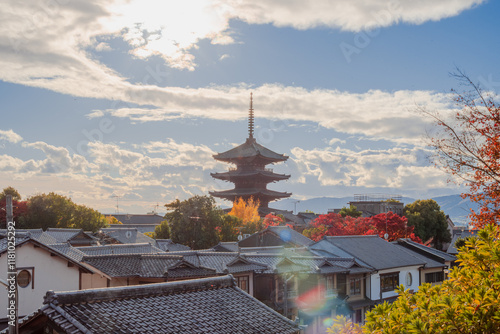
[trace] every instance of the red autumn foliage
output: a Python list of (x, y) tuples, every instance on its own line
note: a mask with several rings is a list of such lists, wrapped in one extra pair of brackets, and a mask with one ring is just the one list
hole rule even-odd
[[(17, 222), (19, 217), (26, 215), (28, 211), (27, 201), (17, 201), (13, 200), (12, 202), (13, 206), (13, 210), (14, 222)], [(6, 200), (5, 198), (1, 200), (0, 201), (0, 214), (0, 226), (1, 228), (5, 228), (6, 218), (6, 212), (7, 211), (3, 210), (6, 206)]]
[(372, 217), (360, 217), (356, 218), (348, 216), (343, 217), (339, 214), (331, 213), (324, 215), (320, 215), (311, 225), (309, 229), (304, 230), (303, 234), (317, 242), (325, 236), (360, 235), (378, 235), (383, 238), (386, 232), (388, 235), (388, 241), (393, 241), (402, 238), (409, 238), (416, 242), (422, 243), (419, 237), (415, 236), (413, 232), (413, 226), (407, 226), (407, 219), (391, 212), (386, 213), (382, 213)]
[(459, 81), (471, 89), (460, 93), (453, 91), (455, 95), (454, 101), (461, 110), (457, 111), (452, 117), (446, 118), (439, 114), (422, 110), (425, 115), (433, 118), (438, 130), (429, 140), (429, 145), (435, 149), (434, 164), (461, 180), (469, 187), (469, 192), (461, 196), (479, 204), (481, 208), (477, 211), (472, 211), (470, 217), (473, 223), (477, 228), (481, 228), (491, 223), (497, 224), (500, 216), (500, 107), (495, 101), (495, 97), (483, 92), (479, 86), (471, 81), (467, 75), (459, 70), (456, 76)]

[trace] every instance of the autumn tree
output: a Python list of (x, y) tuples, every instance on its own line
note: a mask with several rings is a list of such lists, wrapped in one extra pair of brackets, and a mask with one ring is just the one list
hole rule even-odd
[[(376, 306), (372, 311), (366, 314), (366, 322), (362, 329), (364, 333), (460, 333), (477, 333), (490, 334), (497, 333), (500, 326), (500, 230), (499, 225), (488, 225), (478, 233), (478, 237), (467, 239), (464, 247), (460, 248), (457, 256), (460, 266), (454, 267), (451, 271), (449, 279), (438, 285), (424, 284), (415, 292), (406, 289), (401, 285), (398, 291), (399, 295), (398, 299), (392, 304), (385, 302)], [(336, 324), (329, 329), (329, 333), (347, 333), (346, 329), (353, 329), (353, 333), (359, 333), (360, 326), (339, 317)]]
[(451, 241), (451, 235), (448, 229), (448, 223), (445, 215), (436, 201), (431, 199), (426, 200), (418, 200), (405, 206), (404, 210), (404, 214), (408, 221), (408, 225), (414, 227), (414, 231), (417, 236), (425, 242), (431, 239), (435, 248), (441, 250), (443, 246), (443, 244)]
[(234, 216), (241, 220), (240, 232), (247, 234), (251, 234), (256, 232), (262, 228), (259, 215), (258, 210), (260, 204), (258, 200), (254, 200), (252, 196), (246, 201), (241, 197), (234, 201), (232, 209), (229, 213), (229, 215)]
[(270, 213), (266, 215), (262, 221), (262, 228), (264, 229), (270, 226), (278, 226), (284, 224), (284, 221), (283, 216), (275, 215), (271, 213)]
[(500, 108), (492, 94), (483, 91), (479, 85), (474, 83), (464, 72), (458, 70), (455, 77), (468, 88), (462, 92), (452, 90), (455, 102), (459, 109), (452, 116), (447, 117), (441, 113), (428, 111), (423, 109), (420, 110), (424, 115), (434, 120), (437, 131), (428, 135), (428, 143), (434, 150), (435, 154), (432, 158), (435, 165), (461, 180), (469, 187), (469, 192), (462, 195), (481, 205), (480, 209), (471, 213), (472, 222), (477, 227), (481, 227), (491, 223), (496, 223), (500, 212)]
[(378, 235), (383, 238), (387, 232), (388, 237), (387, 240), (392, 241), (402, 238), (408, 238), (421, 243), (421, 240), (413, 232), (413, 227), (407, 226), (405, 218), (391, 212), (386, 213), (382, 213), (372, 217), (353, 217), (349, 216), (343, 217), (339, 214), (333, 213), (318, 216), (308, 229), (304, 230), (303, 234), (316, 242), (325, 236), (358, 235)]
[(355, 218), (360, 217), (361, 217), (363, 213), (362, 212), (357, 210), (357, 207), (351, 204), (348, 208), (344, 206), (339, 212), (339, 214), (343, 217), (350, 216)]
[(215, 200), (210, 196), (201, 196), (197, 195), (183, 201), (177, 200), (165, 205), (168, 211), (165, 216), (170, 228), (170, 235), (173, 242), (189, 246), (193, 249), (204, 249), (216, 245), (219, 241), (218, 233), (216, 228), (221, 226), (222, 221), (223, 211), (215, 205)]

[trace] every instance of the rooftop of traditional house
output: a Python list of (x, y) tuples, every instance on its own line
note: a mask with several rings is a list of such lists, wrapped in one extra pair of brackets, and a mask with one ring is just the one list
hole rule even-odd
[(116, 243), (126, 244), (137, 243), (149, 243), (156, 246), (156, 241), (140, 232), (135, 228), (101, 228), (96, 235), (102, 239), (103, 235), (108, 237), (116, 241)]
[(175, 243), (170, 239), (155, 239), (156, 241), (157, 247), (166, 252), (177, 251), (182, 251), (191, 250), (190, 246), (186, 246), (181, 244)]
[(313, 244), (313, 241), (302, 234), (294, 230), (287, 226), (270, 226), (259, 232), (255, 233), (244, 239), (238, 242), (239, 247), (252, 247), (275, 246), (280, 246), (284, 245), (290, 247), (298, 247), (307, 246)]
[(44, 299), (44, 306), (35, 313), (23, 319), (20, 324), (20, 332), (41, 332), (48, 326), (52, 327), (59, 333), (81, 334), (86, 333), (187, 333), (209, 333), (213, 334), (238, 333), (277, 333), (290, 334), (299, 332), (299, 326), (238, 288), (231, 275), (201, 279), (154, 284), (64, 292), (48, 291)]
[(90, 256), (95, 255), (120, 254), (149, 254), (166, 253), (162, 250), (154, 246), (149, 243), (134, 243), (130, 244), (116, 244), (99, 246), (75, 247), (86, 255)]
[(392, 243), (400, 245), (415, 252), (420, 254), (425, 257), (433, 260), (443, 264), (447, 262), (452, 262), (456, 260), (456, 256), (447, 253), (415, 242), (410, 239), (400, 239)]
[[(369, 266), (377, 270), (389, 269), (399, 267), (413, 266), (420, 265), (424, 265), (425, 261), (418, 259), (410, 254), (401, 252), (400, 248), (376, 235), (369, 235), (365, 236), (327, 236), (310, 246), (314, 250), (319, 250), (322, 255), (332, 254), (332, 256), (353, 257), (361, 261), (365, 265)], [(326, 242), (331, 245), (323, 245)]]

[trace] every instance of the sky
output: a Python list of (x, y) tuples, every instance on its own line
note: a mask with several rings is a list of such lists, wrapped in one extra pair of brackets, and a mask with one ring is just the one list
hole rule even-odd
[(425, 143), (426, 133), (436, 130), (431, 121), (416, 111), (421, 108), (446, 114), (455, 110), (451, 88), (462, 89), (451, 74), (459, 67), (487, 91), (496, 92), (500, 86), (498, 59), (500, 45), (499, 1), (485, 0), (314, 0), (265, 1), (261, 0), (197, 0), (175, 1), (135, 0), (69, 0), (25, 1), (5, 0), (0, 9), (0, 187), (14, 186), (24, 198), (37, 194), (55, 192), (105, 213), (130, 213), (163, 212), (163, 204), (233, 187), (230, 183), (212, 179), (209, 173), (226, 171), (229, 165), (215, 161), (211, 156), (243, 143), (248, 136), (247, 121), (250, 92), (253, 96), (256, 141), (274, 151), (290, 157), (286, 162), (271, 166), (275, 172), (292, 175), (289, 180), (269, 185), (269, 189), (291, 192), (296, 200), (318, 197), (340, 197), (369, 193), (397, 194), (421, 199), (464, 192), (464, 186), (454, 183), (428, 160), (433, 151)]

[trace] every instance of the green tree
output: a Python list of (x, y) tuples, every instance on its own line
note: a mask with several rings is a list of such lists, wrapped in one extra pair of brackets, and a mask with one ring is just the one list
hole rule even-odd
[(164, 218), (169, 222), (171, 237), (173, 242), (189, 246), (193, 249), (204, 249), (216, 245), (219, 241), (218, 233), (216, 227), (221, 226), (223, 213), (221, 209), (215, 206), (215, 200), (210, 196), (199, 196), (197, 195), (186, 200), (182, 201), (177, 200), (165, 205), (168, 211)]
[(339, 212), (339, 214), (343, 217), (350, 216), (355, 218), (360, 217), (362, 216), (362, 212), (357, 210), (357, 207), (351, 204), (349, 208), (348, 208), (344, 206)]
[(443, 244), (451, 241), (451, 236), (448, 227), (446, 217), (437, 202), (431, 199), (426, 200), (418, 200), (410, 204), (407, 204), (404, 209), (404, 214), (408, 220), (408, 225), (414, 227), (414, 233), (425, 242), (432, 238), (435, 248), (442, 249)]
[(95, 210), (82, 205), (77, 205), (70, 199), (64, 196), (52, 192), (48, 194), (41, 194), (30, 197), (27, 201), (27, 213), (19, 218), (19, 228), (41, 228), (45, 230), (50, 227), (63, 228), (81, 228), (87, 231), (96, 231), (107, 225), (107, 220), (102, 214)]
[[(477, 333), (490, 334), (497, 333), (500, 326), (500, 229), (497, 225), (490, 225), (478, 232), (478, 238), (470, 238), (466, 240), (465, 246), (459, 249), (458, 259), (460, 266), (454, 267), (450, 274), (450, 278), (439, 285), (431, 285), (427, 283), (421, 286), (417, 292), (413, 293), (400, 286), (398, 299), (392, 304), (384, 303), (377, 306), (366, 315), (366, 322), (363, 328), (363, 333), (451, 333)], [(339, 333), (352, 324), (339, 318), (336, 324), (330, 329), (330, 333)]]
[(216, 227), (216, 229), (218, 232), (219, 240), (223, 242), (237, 241), (238, 236), (239, 232), (238, 227), (242, 225), (242, 220), (237, 217), (227, 214), (223, 214), (221, 221), (221, 225)]
[(18, 191), (14, 188), (10, 186), (4, 188), (2, 192), (0, 194), (0, 201), (6, 198), (6, 195), (12, 195), (12, 200), (15, 201), (20, 201), (21, 199), (21, 197)]
[(167, 220), (163, 220), (159, 225), (155, 227), (153, 238), (156, 239), (170, 239), (170, 228)]

